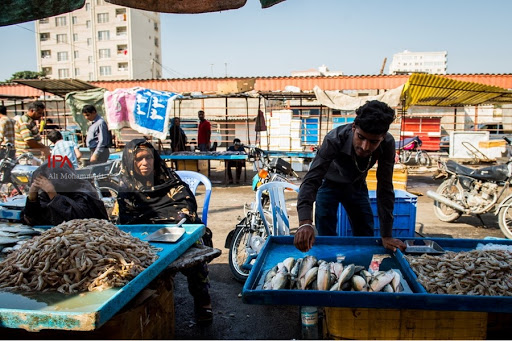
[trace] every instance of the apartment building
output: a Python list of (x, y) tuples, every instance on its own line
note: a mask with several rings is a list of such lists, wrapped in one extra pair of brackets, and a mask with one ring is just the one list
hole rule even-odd
[(406, 74), (414, 72), (421, 72), (431, 74), (447, 74), (447, 51), (435, 52), (413, 52), (406, 50), (405, 51), (394, 54), (389, 70), (389, 74), (395, 75), (398, 74)]
[(102, 0), (87, 0), (84, 7), (72, 12), (35, 21), (38, 69), (45, 72), (48, 78), (55, 79), (75, 78), (86, 81), (141, 79), (157, 79), (162, 77), (161, 56), (161, 40), (160, 17), (159, 13), (140, 10), (113, 5)]

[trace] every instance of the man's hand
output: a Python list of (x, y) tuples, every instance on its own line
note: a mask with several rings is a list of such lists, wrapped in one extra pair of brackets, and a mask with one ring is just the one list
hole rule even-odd
[(98, 155), (94, 153), (93, 153), (90, 158), (90, 162), (92, 163), (97, 161), (98, 159)]
[(401, 240), (390, 237), (382, 237), (382, 243), (385, 248), (395, 252), (398, 247), (402, 252), (405, 251), (406, 247), (405, 242), (404, 244)]
[(37, 185), (35, 180), (34, 180), (29, 189), (28, 195), (28, 199), (31, 201), (35, 201), (37, 200), (37, 196), (38, 194), (39, 188)]
[(296, 248), (303, 252), (306, 252), (312, 248), (315, 240), (315, 233), (313, 227), (311, 226), (306, 225), (299, 229), (296, 233), (294, 239), (294, 244)]
[(50, 154), (51, 156), (51, 151), (49, 147), (48, 146), (44, 146), (44, 148), (42, 148), (42, 152), (44, 160), (45, 159), (47, 159)]

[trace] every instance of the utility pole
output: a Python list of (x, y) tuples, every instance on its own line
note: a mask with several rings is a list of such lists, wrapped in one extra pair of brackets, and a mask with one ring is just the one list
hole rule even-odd
[(378, 74), (382, 75), (384, 71), (385, 66), (387, 59), (387, 57), (385, 57), (383, 61), (382, 68), (381, 66), (380, 73)]
[(227, 68), (227, 64), (225, 61), (224, 65), (225, 63), (225, 77), (227, 78), (228, 77)]

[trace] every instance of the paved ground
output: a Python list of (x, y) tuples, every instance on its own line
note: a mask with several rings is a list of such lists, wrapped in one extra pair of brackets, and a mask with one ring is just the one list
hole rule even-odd
[[(179, 273), (175, 280), (176, 287), (175, 294), (176, 322), (175, 339), (300, 339), (301, 331), (298, 306), (276, 306), (248, 305), (241, 302), (240, 294), (243, 286), (232, 277), (228, 263), (228, 249), (224, 249), (224, 242), (227, 235), (243, 215), (243, 203), (252, 201), (254, 197), (249, 181), (254, 173), (248, 169), (248, 180), (246, 185), (227, 187), (220, 183), (214, 184), (208, 219), (209, 225), (213, 232), (214, 246), (222, 250), (222, 255), (211, 262), (210, 267), (211, 287), (214, 315), (214, 324), (206, 329), (199, 328), (193, 321), (193, 301), (187, 290), (186, 278)], [(410, 169), (407, 190), (418, 195), (416, 227), (417, 235), (426, 237), (471, 238), (482, 239), (487, 236), (504, 238), (493, 214), (483, 215), (485, 229), (477, 217), (462, 217), (455, 223), (448, 224), (437, 220), (433, 212), (432, 200), (424, 194), (430, 189), (435, 190), (440, 183), (432, 180), (432, 169)], [(223, 170), (213, 168), (212, 173), (213, 182), (223, 180)], [(202, 197), (200, 193), (198, 200), (201, 203)]]

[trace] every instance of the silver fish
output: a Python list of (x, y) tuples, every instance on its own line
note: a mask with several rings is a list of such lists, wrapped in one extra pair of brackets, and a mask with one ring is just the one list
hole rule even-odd
[(0, 237), (0, 245), (12, 245), (16, 244), (19, 240), (20, 239), (9, 237)]
[(317, 286), (318, 290), (327, 290), (329, 289), (331, 285), (331, 281), (330, 264), (324, 261), (321, 261), (319, 267), (318, 266), (317, 279)]
[(265, 283), (270, 281), (277, 273), (277, 265), (276, 265), (268, 271), (265, 277)]
[(399, 273), (395, 271), (392, 272), (394, 272), (394, 276), (391, 282), (391, 286), (392, 286), (394, 292), (400, 292), (404, 290), (403, 286), (401, 283), (401, 277)]
[(301, 287), (304, 291), (306, 289), (309, 284), (316, 280), (318, 271), (318, 267), (313, 267), (307, 272), (305, 276), (300, 279), (301, 283)]
[(337, 280), (340, 276), (343, 270), (343, 265), (342, 263), (334, 262), (330, 262), (330, 269), (331, 273), (335, 275), (336, 279)]
[(394, 275), (394, 271), (391, 270), (386, 272), (378, 274), (378, 275), (373, 277), (372, 281), (370, 283), (370, 291), (372, 291), (377, 292), (382, 290), (386, 284), (389, 284), (393, 279)]
[(383, 292), (387, 292), (390, 293), (394, 292), (394, 291), (390, 283), (387, 284), (383, 287), (381, 291)]
[(332, 286), (330, 290), (332, 291), (341, 290), (341, 285), (342, 287), (343, 283), (348, 281), (352, 277), (354, 273), (355, 266), (354, 264), (350, 264), (344, 268), (337, 282)]
[(356, 291), (367, 291), (367, 285), (366, 280), (362, 277), (358, 275), (354, 275), (351, 280), (353, 289)]
[(277, 290), (285, 288), (288, 284), (290, 276), (288, 273), (278, 272), (272, 279), (271, 281), (272, 289)]
[(286, 267), (288, 272), (292, 272), (291, 271), (295, 263), (295, 258), (291, 257), (287, 257), (283, 262), (283, 263)]
[(299, 273), (298, 280), (301, 281), (300, 289), (304, 289), (303, 285), (302, 287), (303, 279), (309, 270), (314, 267), (317, 263), (317, 258), (313, 256), (306, 256), (305, 258), (304, 256)]

